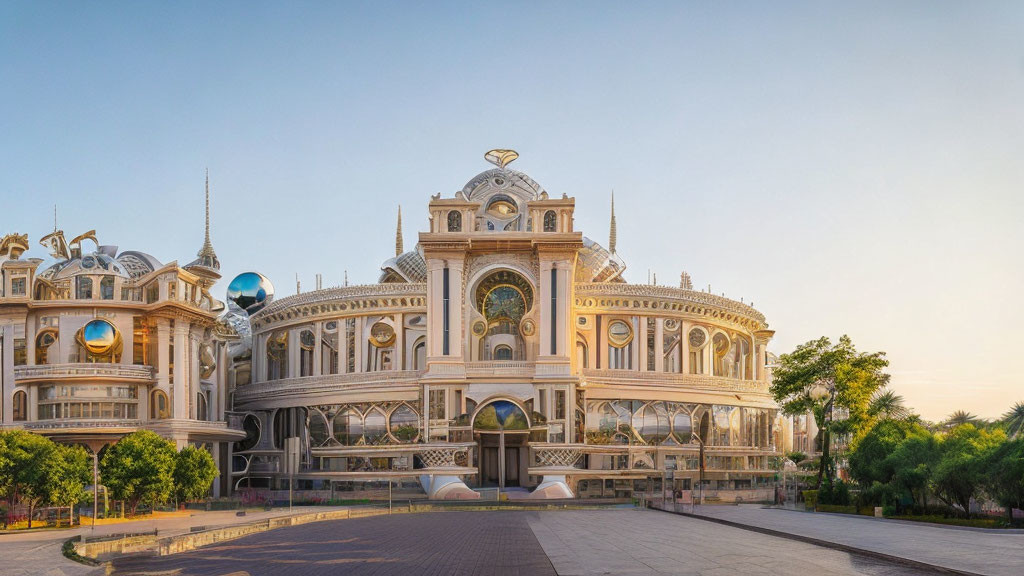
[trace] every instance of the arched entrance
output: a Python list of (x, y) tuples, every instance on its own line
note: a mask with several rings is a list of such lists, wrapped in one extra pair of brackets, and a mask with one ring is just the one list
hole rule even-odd
[(525, 476), (530, 425), (526, 414), (518, 404), (509, 400), (496, 400), (486, 404), (477, 411), (473, 420), (473, 432), (479, 448), (479, 485), (486, 487), (518, 487)]

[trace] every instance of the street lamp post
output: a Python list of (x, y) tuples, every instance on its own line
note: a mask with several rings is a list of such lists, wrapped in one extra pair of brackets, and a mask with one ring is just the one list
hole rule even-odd
[(705, 444), (698, 434), (691, 433), (691, 440), (697, 440), (699, 447), (699, 486), (700, 504), (704, 505), (704, 486), (705, 464)]

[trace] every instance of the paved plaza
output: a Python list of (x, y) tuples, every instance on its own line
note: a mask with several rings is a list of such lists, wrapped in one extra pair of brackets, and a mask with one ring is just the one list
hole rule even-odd
[(989, 530), (942, 526), (849, 515), (826, 514), (767, 508), (756, 505), (736, 506), (697, 506), (696, 513), (709, 517), (826, 541), (961, 571), (998, 576), (1018, 576), (1024, 573), (1024, 530)]
[(450, 512), (387, 516), (316, 523), (277, 530), (174, 556), (122, 559), (114, 563), (116, 575), (161, 574), (227, 576), (306, 575), (346, 574), (357, 575), (407, 575), (411, 574), (464, 575), (582, 575), (601, 574), (648, 575), (677, 574), (723, 575), (730, 574), (913, 575), (930, 573), (878, 560), (665, 513), (627, 509), (536, 512), (516, 511), (480, 512)]

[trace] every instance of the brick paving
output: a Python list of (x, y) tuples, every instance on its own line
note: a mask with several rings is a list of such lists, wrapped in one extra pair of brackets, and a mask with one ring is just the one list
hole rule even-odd
[(126, 558), (114, 562), (114, 574), (122, 576), (146, 574), (173, 574), (183, 576), (234, 576), (351, 574), (357, 576), (410, 575), (507, 575), (536, 576), (619, 574), (633, 576), (688, 574), (707, 576), (742, 574), (888, 575), (915, 576), (931, 573), (880, 560), (660, 512), (627, 509), (536, 512), (514, 511), (406, 514), (316, 523), (281, 529), (174, 556)]
[(528, 518), (537, 516), (536, 512), (502, 511), (498, 512), (449, 512), (371, 517), (362, 519), (322, 522), (280, 529), (174, 556), (126, 558), (114, 561), (114, 574), (122, 575), (170, 572), (182, 576), (192, 575), (307, 576), (342, 574), (358, 576), (403, 575), (472, 575), (553, 576), (555, 571), (529, 526)]

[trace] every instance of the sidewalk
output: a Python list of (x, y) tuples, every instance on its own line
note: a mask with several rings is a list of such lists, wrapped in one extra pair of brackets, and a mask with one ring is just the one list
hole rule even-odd
[(1019, 531), (980, 531), (911, 523), (860, 516), (803, 512), (763, 507), (759, 505), (706, 505), (695, 507), (695, 515), (755, 528), (777, 531), (803, 538), (809, 538), (963, 572), (996, 576), (1018, 576), (1024, 573), (1024, 534)]
[[(88, 537), (124, 533), (150, 532), (156, 529), (161, 537), (188, 533), (192, 527), (203, 526), (212, 528), (247, 523), (279, 516), (286, 516), (304, 511), (307, 507), (296, 507), (292, 513), (286, 507), (269, 510), (247, 511), (245, 516), (237, 516), (236, 511), (192, 511), (191, 515), (97, 525), (94, 532), (88, 525), (71, 529), (0, 534), (0, 576), (34, 576), (42, 574), (49, 576), (91, 576), (105, 574), (105, 568), (88, 566), (71, 561), (62, 555), (61, 548), (65, 541), (77, 535)], [(346, 507), (316, 507), (316, 511), (339, 510)]]

